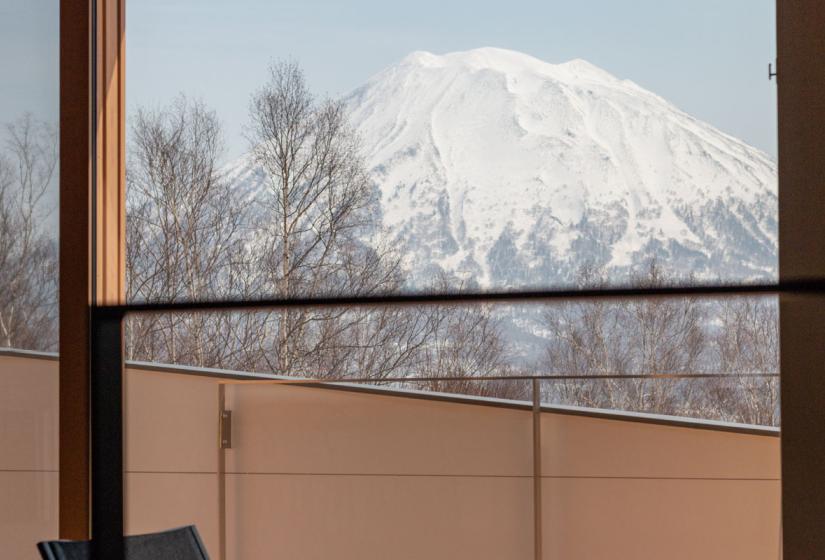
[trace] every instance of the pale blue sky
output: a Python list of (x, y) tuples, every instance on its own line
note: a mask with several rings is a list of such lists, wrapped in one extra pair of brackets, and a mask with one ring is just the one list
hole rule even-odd
[(129, 0), (127, 15), (128, 80), (128, 105), (162, 103), (181, 91), (200, 97), (217, 109), (226, 126), (233, 154), (245, 148), (240, 129), (247, 114), (248, 95), (264, 81), (267, 63), (275, 57), (294, 57), (302, 63), (313, 89), (335, 95), (346, 93), (375, 73), (416, 49), (440, 53), (489, 46), (519, 50), (553, 63), (581, 57), (623, 78), (629, 78), (669, 100), (684, 110), (768, 152), (776, 154), (775, 85), (767, 80), (767, 64), (775, 57), (774, 0), (557, 0), (492, 2), (488, 0), (423, 0), (400, 2), (389, 0), (234, 0)]
[[(766, 79), (766, 65), (775, 57), (774, 0), (559, 0), (490, 2), (486, 0), (421, 0), (403, 3), (386, 0), (234, 0), (127, 0), (127, 102), (129, 106), (163, 104), (182, 91), (200, 98), (215, 108), (226, 126), (231, 157), (245, 150), (241, 129), (246, 117), (249, 93), (262, 83), (269, 60), (279, 57), (294, 57), (304, 65), (311, 85), (319, 92), (343, 94), (415, 49), (439, 53), (489, 46), (519, 50), (553, 63), (581, 57), (623, 78), (630, 78), (690, 113), (770, 153), (776, 154), (775, 84)], [(28, 110), (51, 120), (57, 119), (57, 0), (0, 0), (0, 123)]]
[(25, 112), (32, 112), (42, 119), (56, 123), (58, 118), (59, 56), (59, 0), (0, 0), (0, 126), (17, 118)]

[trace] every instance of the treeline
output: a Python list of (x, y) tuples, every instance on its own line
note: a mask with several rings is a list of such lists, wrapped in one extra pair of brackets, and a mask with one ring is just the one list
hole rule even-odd
[[(726, 373), (727, 377), (686, 380), (643, 378), (543, 381), (543, 399), (560, 404), (688, 416), (767, 425), (778, 425), (778, 380), (750, 375), (778, 372), (778, 320), (775, 300), (738, 298), (711, 302), (687, 298), (569, 303), (527, 309), (486, 304), (289, 310), (236, 313), (145, 314), (128, 317), (125, 340), (127, 359), (326, 378), (441, 377), (436, 382), (406, 384), (413, 388), (515, 399), (530, 398), (530, 386), (522, 382), (473, 381), (469, 378), (523, 374), (612, 375)], [(239, 298), (394, 294), (406, 288), (401, 258), (382, 229), (378, 192), (368, 173), (359, 142), (339, 101), (313, 97), (297, 64), (285, 62), (273, 64), (266, 83), (251, 96), (246, 130), (251, 160), (266, 188), (245, 200), (220, 165), (224, 154), (223, 130), (216, 114), (202, 103), (181, 97), (164, 108), (139, 110), (130, 122), (127, 162), (127, 296), (130, 301), (170, 301)], [(5, 151), (0, 161), (0, 346), (56, 350), (57, 247), (43, 226), (50, 208), (45, 195), (54, 178), (57, 156), (55, 131), (27, 116), (6, 129)], [(542, 357), (526, 360), (504, 327), (515, 321), (531, 321), (545, 342)], [(662, 269), (654, 261), (633, 281), (650, 287), (664, 283)], [(585, 265), (578, 284), (594, 288), (607, 284), (603, 272)], [(442, 275), (425, 288), (434, 291), (455, 290), (456, 280)]]
[[(589, 407), (695, 417), (733, 422), (777, 426), (779, 422), (779, 379), (763, 375), (779, 373), (779, 342), (778, 301), (771, 297), (734, 297), (719, 299), (684, 297), (635, 299), (567, 303), (548, 308), (541, 322), (547, 333), (548, 341), (540, 369), (548, 372), (587, 376), (654, 376), (554, 382), (546, 384), (547, 398), (552, 401)], [(642, 287), (660, 287), (675, 279), (664, 277), (661, 267), (652, 260), (645, 270), (632, 279), (633, 284)], [(584, 266), (579, 281), (582, 287), (598, 288), (608, 284), (603, 271)], [(667, 378), (668, 374), (697, 375), (697, 379)]]

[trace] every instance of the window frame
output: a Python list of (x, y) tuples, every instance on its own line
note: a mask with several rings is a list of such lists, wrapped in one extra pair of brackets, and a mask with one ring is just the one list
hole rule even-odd
[[(125, 267), (125, 0), (60, 0), (60, 350), (60, 537), (75, 539), (90, 537), (93, 462), (101, 460), (92, 453), (93, 432), (101, 427), (99, 413), (121, 415), (120, 399), (114, 399), (113, 409), (93, 411), (95, 397), (119, 390), (116, 383), (98, 393), (91, 380), (94, 360), (105, 360), (104, 368), (122, 369), (122, 344), (119, 321), (128, 311), (161, 309), (158, 305), (129, 306), (124, 303)], [(778, 285), (569, 292), (534, 292), (366, 298), (311, 298), (289, 301), (172, 303), (162, 309), (241, 309), (260, 306), (417, 304), (464, 301), (516, 301), (592, 297), (648, 297), (652, 295), (717, 295), (727, 293), (779, 293), (783, 416), (782, 463), (782, 543), (788, 558), (810, 557), (825, 549), (825, 534), (819, 525), (825, 517), (825, 489), (809, 482), (817, 479), (825, 462), (825, 387), (819, 365), (825, 362), (825, 305), (822, 301), (825, 273), (825, 159), (821, 155), (825, 146), (825, 47), (825, 8), (819, 0), (777, 0), (777, 38), (779, 145), (779, 229), (780, 281)], [(122, 440), (117, 438), (105, 448), (122, 456)], [(94, 341), (95, 327), (99, 336), (106, 340)]]

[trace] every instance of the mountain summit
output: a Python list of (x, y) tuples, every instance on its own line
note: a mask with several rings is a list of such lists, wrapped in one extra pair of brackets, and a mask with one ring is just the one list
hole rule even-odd
[(352, 122), (361, 136), (371, 170), (381, 192), (384, 221), (404, 253), (414, 286), (427, 280), (437, 268), (485, 287), (538, 287), (570, 282), (583, 262), (606, 268), (615, 279), (629, 273), (654, 255), (667, 269), (708, 279), (741, 280), (775, 278), (777, 266), (777, 225), (776, 164), (768, 155), (684, 113), (660, 97), (627, 80), (623, 80), (581, 59), (553, 65), (515, 51), (484, 48), (441, 55), (417, 51), (376, 75), (346, 98)]
[[(360, 135), (372, 176), (380, 191), (383, 222), (403, 256), (411, 288), (427, 287), (441, 270), (467, 285), (485, 288), (538, 288), (570, 283), (584, 264), (601, 268), (619, 283), (654, 256), (667, 272), (694, 276), (698, 279), (735, 281), (775, 279), (777, 272), (777, 165), (768, 155), (688, 115), (660, 97), (627, 80), (623, 80), (581, 59), (553, 65), (515, 51), (484, 48), (441, 55), (417, 51), (376, 75), (345, 98), (351, 121)], [(241, 194), (253, 198), (264, 182), (262, 173), (245, 157), (228, 170)]]

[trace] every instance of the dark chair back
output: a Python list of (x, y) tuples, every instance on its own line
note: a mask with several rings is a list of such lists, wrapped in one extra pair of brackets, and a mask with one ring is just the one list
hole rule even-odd
[[(193, 525), (157, 533), (129, 536), (125, 537), (125, 560), (210, 560), (196, 529)], [(58, 540), (38, 543), (37, 547), (43, 560), (91, 560), (91, 547), (89, 541), (70, 541)]]

